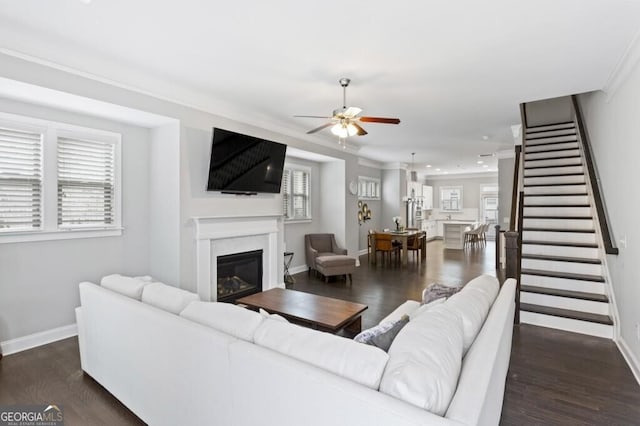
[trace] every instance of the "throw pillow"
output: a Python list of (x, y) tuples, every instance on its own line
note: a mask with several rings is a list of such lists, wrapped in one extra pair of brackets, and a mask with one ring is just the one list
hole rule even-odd
[(368, 329), (364, 330), (354, 337), (354, 341), (361, 343), (368, 344), (372, 344), (371, 341), (374, 337), (379, 335), (389, 330), (396, 323), (393, 321), (387, 321)]
[(387, 353), (393, 341), (401, 330), (409, 321), (409, 315), (404, 315), (400, 320), (394, 323), (391, 328), (384, 332), (372, 338), (371, 343)]
[(459, 291), (461, 287), (453, 287), (447, 286), (437, 283), (432, 283), (423, 290), (422, 297), (422, 304), (427, 304), (434, 300), (442, 298), (447, 298), (451, 296)]

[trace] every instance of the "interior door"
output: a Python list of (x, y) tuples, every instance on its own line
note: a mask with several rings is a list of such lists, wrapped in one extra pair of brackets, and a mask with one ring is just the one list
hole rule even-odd
[(498, 223), (498, 194), (481, 194), (481, 204), (482, 210), (481, 215), (483, 223), (487, 223), (490, 225), (486, 235), (488, 239), (495, 239), (495, 227)]

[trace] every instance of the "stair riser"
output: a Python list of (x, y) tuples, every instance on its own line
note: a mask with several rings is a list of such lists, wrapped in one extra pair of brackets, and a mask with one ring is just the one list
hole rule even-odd
[(586, 300), (576, 299), (565, 297), (526, 292), (525, 290), (520, 293), (520, 299), (521, 303), (525, 303), (551, 307), (591, 313), (603, 315), (610, 315), (609, 304), (605, 302), (598, 302)]
[(526, 144), (527, 147), (533, 146), (541, 144), (547, 144), (559, 142), (572, 142), (577, 141), (577, 136), (575, 135), (559, 136), (530, 139), (528, 138), (534, 135), (527, 135)]
[(576, 166), (566, 166), (549, 168), (535, 169), (524, 169), (524, 177), (532, 177), (553, 174), (567, 174), (584, 173), (584, 168), (580, 165)]
[(545, 152), (526, 152), (525, 157), (524, 157), (526, 161), (552, 158), (569, 156), (573, 156), (580, 155), (578, 148), (574, 149), (569, 149), (561, 151)]
[(523, 274), (521, 277), (521, 284), (548, 288), (575, 291), (580, 291), (590, 293), (605, 294), (605, 284), (600, 282), (587, 281), (550, 277)]
[(530, 128), (527, 128), (526, 131), (527, 134), (538, 132), (542, 132), (558, 130), (563, 129), (575, 129), (575, 125), (572, 121), (567, 123), (555, 124)]
[(591, 211), (590, 207), (530, 207), (526, 206), (528, 207), (524, 207), (524, 216), (570, 216), (591, 217)]
[(544, 231), (531, 231), (523, 230), (523, 240), (530, 241), (536, 241), (555, 242), (571, 244), (572, 243), (583, 243), (596, 244), (596, 236), (592, 233), (584, 233)]
[(595, 248), (579, 247), (555, 246), (526, 244), (526, 243), (522, 245), (522, 254), (534, 254), (541, 255), (560, 256), (575, 257), (589, 259), (599, 259), (600, 254), (599, 249)]
[(532, 132), (528, 130), (527, 132), (527, 136), (530, 137), (536, 137), (536, 135), (541, 136), (548, 136), (548, 137), (568, 135), (575, 134), (576, 132), (575, 127), (570, 127), (557, 130), (553, 130), (541, 132)]
[(538, 197), (534, 196), (528, 196), (528, 194), (525, 198), (525, 205), (552, 205), (565, 204), (569, 205), (574, 204), (588, 204), (589, 200), (588, 196), (542, 196)]
[(548, 271), (592, 275), (602, 275), (602, 265), (598, 264), (592, 264), (572, 262), (555, 261), (547, 260), (530, 259), (522, 258), (522, 268), (527, 269), (534, 269), (544, 271)]
[(534, 194), (551, 194), (574, 193), (582, 193), (587, 192), (586, 185), (573, 185), (569, 186), (550, 186), (532, 187), (528, 187), (524, 188), (525, 195)]
[(554, 166), (558, 167), (565, 166), (578, 166), (582, 164), (580, 156), (577, 158), (565, 158), (557, 159), (535, 160), (531, 161), (527, 159), (525, 161), (525, 167), (545, 167)]
[(594, 224), (593, 220), (582, 220), (560, 219), (537, 219), (523, 218), (523, 224), (524, 228), (538, 228), (567, 229), (594, 230)]
[(524, 323), (562, 330), (611, 339), (613, 338), (613, 326), (604, 324), (594, 323), (566, 318), (547, 315), (522, 311), (520, 313), (520, 321)]
[(559, 184), (580, 183), (585, 183), (585, 175), (579, 175), (577, 176), (560, 176), (538, 177), (526, 177), (525, 175), (524, 182), (525, 185)]
[[(577, 141), (567, 142), (555, 143), (551, 145), (529, 145), (529, 141), (527, 144), (525, 150), (525, 156), (536, 153), (551, 150), (557, 150), (561, 149), (568, 150), (574, 150), (579, 149), (579, 145)], [(550, 156), (555, 154), (554, 152), (550, 152), (546, 154)]]

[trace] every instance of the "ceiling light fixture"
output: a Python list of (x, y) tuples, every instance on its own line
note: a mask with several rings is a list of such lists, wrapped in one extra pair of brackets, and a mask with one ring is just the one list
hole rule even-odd
[(429, 168), (433, 167), (431, 166), (433, 165), (428, 164), (424, 167)]
[(410, 155), (412, 155), (411, 165), (410, 174), (410, 181), (413, 182), (417, 182), (417, 171), (414, 170), (414, 160), (415, 152), (414, 152)]
[(486, 164), (485, 163), (482, 167), (484, 168), (488, 168), (489, 166)]
[(481, 164), (485, 163), (481, 160), (477, 161), (477, 164)]
[(435, 171), (440, 171), (441, 169), (440, 168), (436, 168)]
[(348, 123), (344, 120), (339, 123), (335, 124), (331, 129), (332, 133), (340, 138), (345, 138), (357, 134), (358, 130), (352, 123)]

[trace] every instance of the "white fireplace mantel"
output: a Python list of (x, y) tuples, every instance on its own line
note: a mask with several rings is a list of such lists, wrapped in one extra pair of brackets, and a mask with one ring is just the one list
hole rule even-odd
[(262, 215), (256, 216), (198, 217), (193, 217), (196, 246), (196, 281), (197, 291), (202, 300), (209, 301), (216, 301), (217, 273), (217, 257), (235, 253), (263, 249), (263, 290), (278, 287), (284, 287), (279, 266), (283, 264), (282, 235), (283, 224), (281, 215)]

